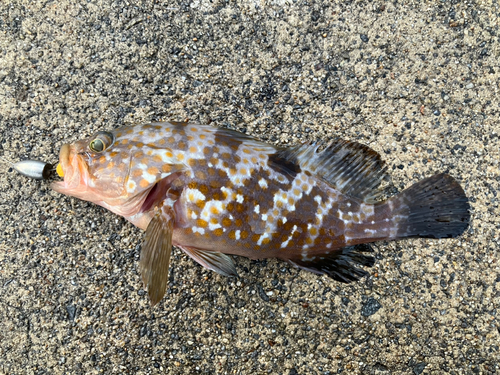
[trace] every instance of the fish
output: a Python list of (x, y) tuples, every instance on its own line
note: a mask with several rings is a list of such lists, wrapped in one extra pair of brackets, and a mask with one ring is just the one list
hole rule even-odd
[(139, 263), (139, 269), (151, 303), (155, 306), (164, 296), (167, 286), (172, 247), (176, 246), (201, 265), (224, 276), (238, 276), (232, 255), (254, 259), (277, 258), (286, 261), (299, 268), (346, 283), (355, 282), (369, 273), (363, 267), (372, 267), (375, 261), (368, 253), (373, 251), (369, 244), (378, 241), (411, 238), (452, 238), (461, 235), (470, 224), (470, 208), (466, 194), (460, 185), (452, 176), (442, 173), (425, 178), (399, 193), (389, 195), (393, 188), (386, 164), (375, 150), (357, 142), (336, 138), (326, 141), (308, 142), (285, 148), (268, 144), (250, 136), (227, 128), (171, 121), (131, 125), (108, 131), (100, 131), (89, 137), (61, 147), (56, 173), (64, 179), (52, 183), (50, 187), (57, 192), (97, 204), (124, 218), (145, 232)]

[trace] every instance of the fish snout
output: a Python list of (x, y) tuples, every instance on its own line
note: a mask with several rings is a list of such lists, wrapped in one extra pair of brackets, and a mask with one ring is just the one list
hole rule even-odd
[(82, 158), (78, 151), (79, 150), (77, 146), (70, 144), (63, 144), (60, 150), (59, 157), (59, 163), (56, 168), (56, 173), (64, 179), (57, 185), (56, 183), (53, 187), (55, 191), (57, 186), (64, 187), (64, 189), (72, 188), (71, 189), (77, 188), (81, 184), (86, 184), (88, 175), (86, 163)]

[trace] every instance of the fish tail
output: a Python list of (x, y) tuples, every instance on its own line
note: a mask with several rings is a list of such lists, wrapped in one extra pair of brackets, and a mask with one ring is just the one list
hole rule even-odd
[(347, 283), (358, 280), (369, 273), (357, 267), (361, 266), (370, 267), (374, 264), (374, 258), (365, 253), (372, 251), (368, 242), (399, 239), (411, 237), (444, 238), (455, 237), (463, 233), (469, 225), (470, 216), (468, 200), (462, 188), (455, 179), (446, 174), (437, 174), (419, 182), (384, 202), (374, 205), (376, 220), (359, 224), (346, 231), (347, 247), (330, 251), (326, 249), (322, 252), (318, 252), (288, 259), (289, 262), (298, 267), (319, 274), (324, 274), (336, 280)]
[(388, 200), (387, 204), (392, 207), (392, 218), (401, 218), (397, 223), (397, 230), (395, 238), (407, 238), (411, 237), (430, 238), (446, 238), (457, 237), (467, 229), (470, 219), (470, 207), (464, 191), (458, 182), (452, 177), (446, 174), (438, 174), (422, 180)]

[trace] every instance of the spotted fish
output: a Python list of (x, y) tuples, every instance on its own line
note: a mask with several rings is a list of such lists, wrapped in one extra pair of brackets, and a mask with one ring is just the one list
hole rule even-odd
[(164, 122), (130, 126), (111, 131), (100, 131), (89, 138), (62, 146), (57, 171), (64, 180), (51, 184), (55, 191), (95, 203), (125, 218), (138, 227), (146, 231), (140, 258), (140, 271), (153, 306), (161, 300), (166, 290), (171, 249), (174, 244), (200, 264), (223, 275), (237, 275), (231, 254), (253, 258), (280, 258), (306, 270), (327, 275), (341, 282), (352, 282), (367, 274), (360, 266), (372, 266), (375, 260), (363, 252), (371, 250), (366, 244), (376, 241), (418, 237), (440, 238), (460, 235), (468, 226), (470, 214), (468, 201), (461, 186), (448, 174), (436, 174), (385, 200), (390, 181), (384, 163), (375, 151), (359, 143), (338, 139), (325, 143), (307, 143), (288, 148), (281, 148), (261, 142), (249, 136), (227, 129), (176, 122)]

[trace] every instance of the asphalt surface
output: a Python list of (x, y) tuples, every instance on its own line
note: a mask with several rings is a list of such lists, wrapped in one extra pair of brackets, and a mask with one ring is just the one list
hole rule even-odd
[(150, 120), (184, 120), (233, 128), (274, 144), (285, 145), (339, 136), (369, 145), (387, 160), (396, 187), (402, 188), (434, 173), (447, 172), (460, 181), (470, 199), (473, 219), (470, 228), (458, 239), (385, 242), (376, 244), (376, 264), (359, 284), (347, 285), (296, 269), (283, 262), (236, 259), (240, 279), (226, 278), (201, 268), (180, 251), (174, 250), (167, 295), (156, 308), (150, 307), (137, 270), (142, 232), (103, 208), (52, 192), (47, 183), (20, 176), (6, 163), (0, 169), (0, 372), (6, 374), (340, 374), (493, 374), (499, 372), (500, 344), (500, 266), (499, 153), (500, 11), (498, 1), (370, 1), (241, 1), (197, 0), (186, 2), (98, 0), (72, 1), (25, 0), (0, 3), (0, 156), (12, 162), (32, 158), (56, 163), (60, 145), (102, 130)]

